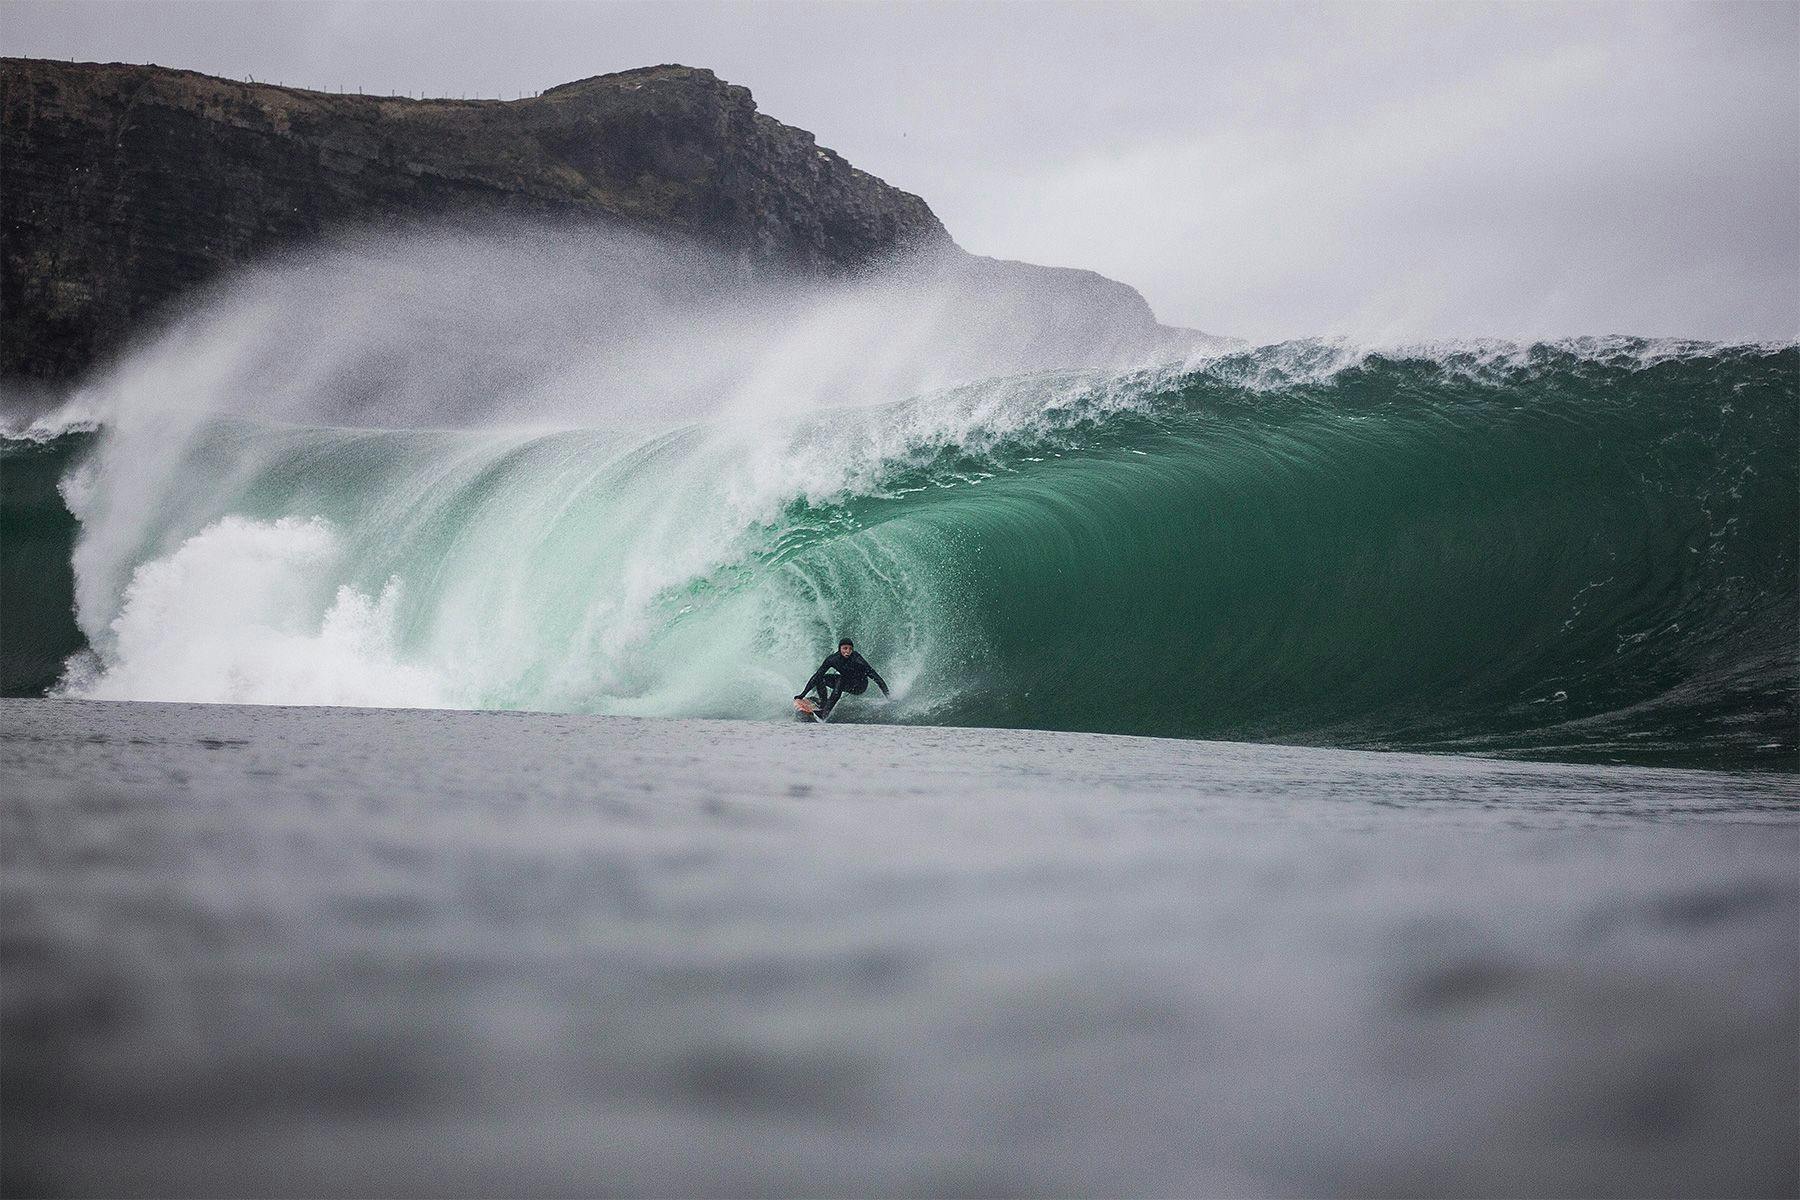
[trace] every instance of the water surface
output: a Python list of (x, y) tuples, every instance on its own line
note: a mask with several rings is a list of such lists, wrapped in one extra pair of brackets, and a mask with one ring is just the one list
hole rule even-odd
[(1793, 776), (1554, 764), (1041, 732), (452, 712), (8, 701), (0, 709), (0, 887), (6, 1191), (10, 1194), (1687, 1194), (1791, 1194), (1797, 1185), (1795, 1045), (1800, 1044), (1800, 830)]

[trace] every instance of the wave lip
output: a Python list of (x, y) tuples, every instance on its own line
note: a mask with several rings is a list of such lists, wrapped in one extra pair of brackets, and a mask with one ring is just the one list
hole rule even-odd
[(105, 423), (105, 414), (89, 393), (79, 392), (61, 402), (46, 406), (40, 404), (0, 405), (0, 444), (9, 443), (43, 446), (73, 435), (98, 432)]

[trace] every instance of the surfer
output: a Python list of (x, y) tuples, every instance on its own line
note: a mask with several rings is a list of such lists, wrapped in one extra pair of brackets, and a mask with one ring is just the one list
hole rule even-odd
[(843, 638), (836, 652), (828, 656), (795, 697), (795, 701), (802, 701), (809, 690), (817, 690), (823, 715), (829, 715), (837, 700), (845, 693), (861, 695), (865, 692), (870, 678), (879, 686), (884, 697), (889, 695), (888, 685), (860, 653), (856, 652), (852, 639)]

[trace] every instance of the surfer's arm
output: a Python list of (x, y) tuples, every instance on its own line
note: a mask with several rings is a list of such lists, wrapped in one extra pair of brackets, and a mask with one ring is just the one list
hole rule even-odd
[(880, 688), (884, 697), (889, 696), (889, 690), (888, 686), (879, 674), (873, 667), (868, 665), (865, 660), (865, 665), (867, 668), (869, 676)]

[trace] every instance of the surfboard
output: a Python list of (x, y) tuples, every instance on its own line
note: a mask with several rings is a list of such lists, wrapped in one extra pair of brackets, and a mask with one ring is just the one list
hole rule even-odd
[(826, 718), (821, 713), (817, 703), (809, 698), (796, 698), (794, 702), (794, 706), (798, 713), (809, 717), (816, 722), (824, 722)]

